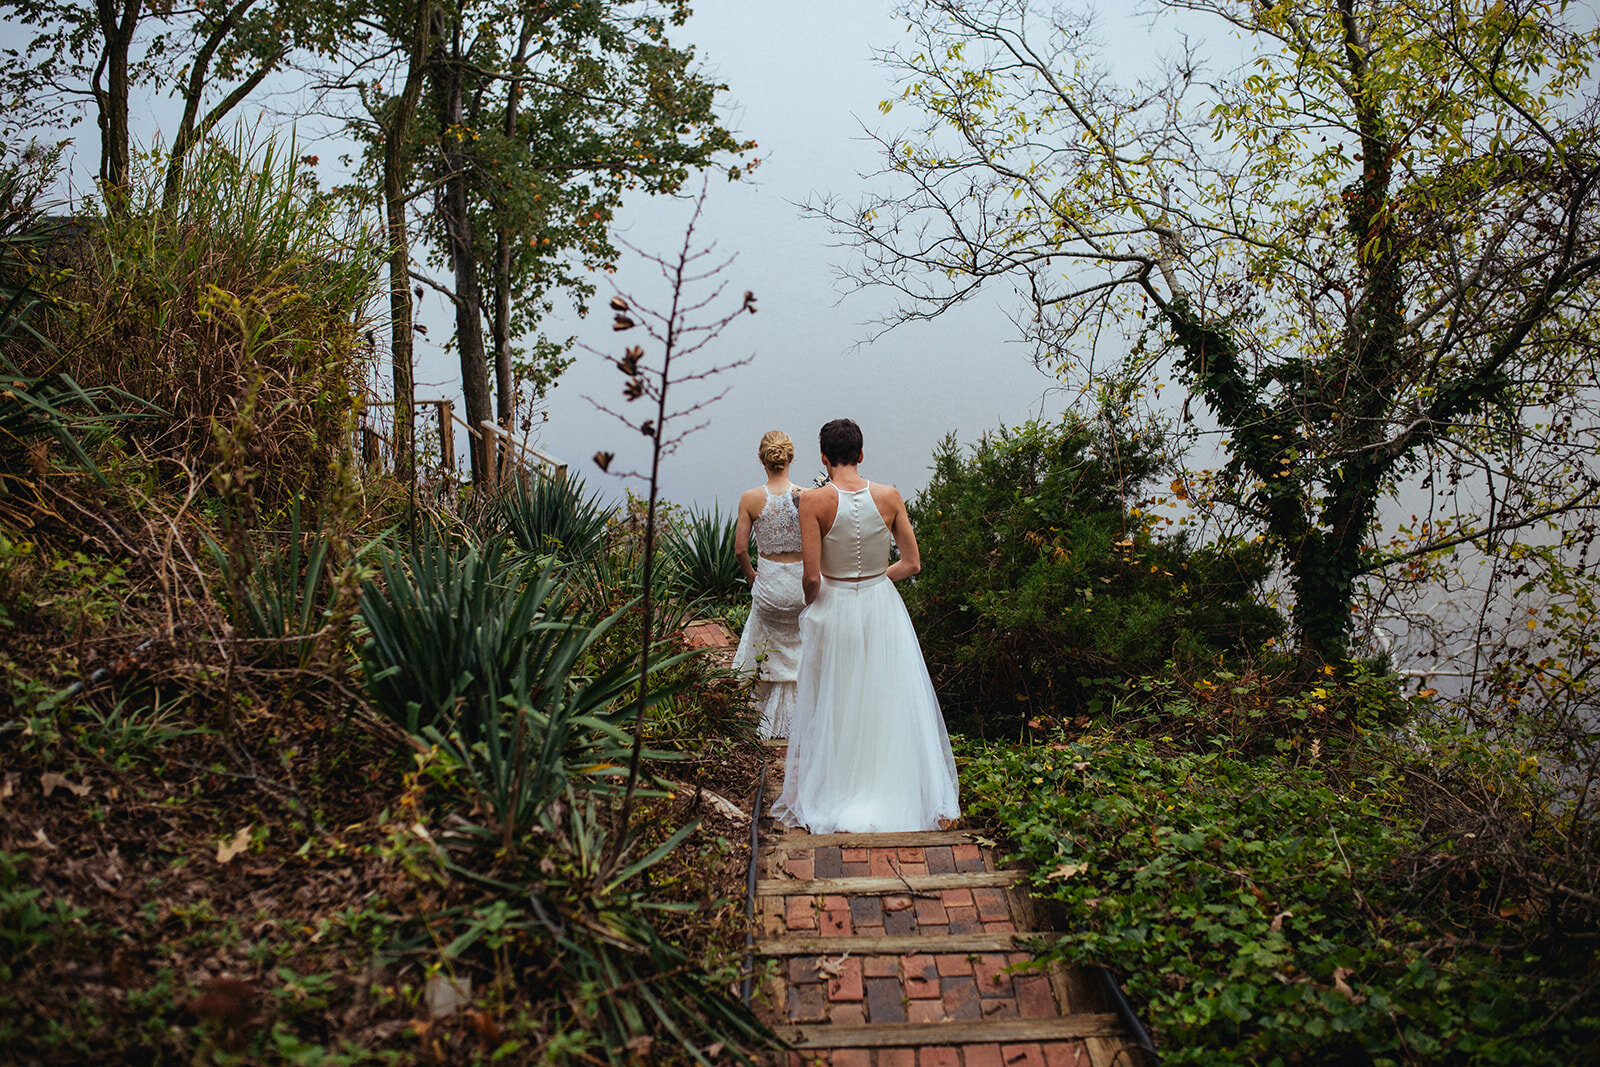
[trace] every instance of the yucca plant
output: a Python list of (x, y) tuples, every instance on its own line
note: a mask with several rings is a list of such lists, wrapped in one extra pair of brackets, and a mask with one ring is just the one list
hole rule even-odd
[(536, 554), (552, 554), (565, 562), (587, 562), (604, 550), (607, 527), (614, 510), (602, 501), (598, 493), (588, 493), (582, 480), (575, 477), (557, 479), (537, 474), (522, 473), (507, 483), (495, 500), (494, 515), (498, 527), (511, 536), (524, 551)]
[[(282, 549), (258, 556), (250, 538), (246, 538), (246, 555), (236, 561), (219, 542), (206, 535), (206, 545), (223, 578), (223, 605), (237, 634), (269, 642), (268, 658), (280, 659), (303, 668), (311, 662), (317, 639), (332, 608), (334, 576), (330, 566), (333, 539), (320, 514), (315, 529), (305, 530), (300, 500), (296, 498), (290, 502), (288, 541)], [(249, 565), (248, 574), (238, 574), (239, 568)]]
[[(450, 727), (443, 716), (420, 731), (453, 759), (479, 808), (488, 813), (501, 849), (508, 852), (535, 826), (552, 803), (579, 780), (589, 789), (610, 789), (626, 767), (631, 737), (618, 725), (633, 714), (632, 704), (619, 704), (637, 679), (626, 659), (589, 677), (578, 672), (587, 652), (625, 614), (621, 611), (603, 620), (573, 610), (561, 584), (547, 567), (531, 577), (522, 595), (538, 606), (536, 617), (517, 644), (509, 691), (496, 705), (486, 700), (464, 704)], [(679, 686), (654, 687), (650, 703), (669, 697)], [(669, 669), (684, 656), (661, 659), (653, 670)], [(652, 758), (671, 758), (669, 754), (652, 752)]]
[(618, 867), (609, 858), (618, 853), (592, 803), (572, 802), (559, 823), (546, 819), (546, 829), (569, 852), (562, 866), (567, 874), (534, 891), (534, 899), (560, 950), (560, 968), (573, 990), (567, 1001), (582, 1014), (575, 1022), (595, 1036), (607, 1060), (612, 1064), (637, 1063), (640, 1038), (668, 1039), (696, 1062), (712, 1067), (718, 1047), (739, 1063), (752, 1064), (751, 1051), (776, 1045), (770, 1032), (741, 1001), (734, 999), (676, 946), (663, 939), (650, 920), (650, 912), (688, 911), (697, 905), (654, 902), (640, 876), (664, 859), (697, 827), (694, 822), (677, 830), (644, 856)]
[[(501, 542), (474, 545), (442, 536), (430, 527), (423, 527), (409, 552), (381, 551), (382, 582), (364, 582), (359, 613), (370, 635), (360, 652), (368, 688), (379, 710), (414, 735), (431, 726), (446, 731), (459, 726), (469, 744), (477, 741), (482, 706), (498, 709), (503, 698), (514, 695), (513, 682), (521, 667), (530, 632), (546, 607), (547, 588), (537, 581), (541, 566), (529, 557), (514, 565)], [(471, 714), (457, 715), (462, 706), (473, 709)]]
[(737, 527), (733, 517), (724, 518), (715, 506), (711, 512), (691, 512), (686, 520), (675, 525), (669, 538), (666, 551), (668, 567), (675, 590), (686, 599), (736, 603), (745, 596), (748, 588), (735, 551)]

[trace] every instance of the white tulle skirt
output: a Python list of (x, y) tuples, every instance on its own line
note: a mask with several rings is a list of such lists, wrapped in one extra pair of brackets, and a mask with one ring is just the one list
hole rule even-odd
[(760, 734), (768, 738), (787, 738), (795, 704), (801, 645), (801, 635), (798, 620), (804, 601), (802, 582), (803, 565), (799, 562), (782, 562), (762, 558), (759, 562), (756, 579), (752, 587), (752, 608), (733, 661), (734, 668), (756, 676), (755, 701), (760, 713)]
[(800, 617), (802, 650), (795, 712), (790, 731), (783, 790), (772, 811), (778, 820), (816, 832), (892, 832), (937, 829), (941, 820), (959, 817), (959, 794), (955, 765), (942, 715), (909, 615), (893, 583), (882, 576), (855, 583), (824, 579), (819, 595)]

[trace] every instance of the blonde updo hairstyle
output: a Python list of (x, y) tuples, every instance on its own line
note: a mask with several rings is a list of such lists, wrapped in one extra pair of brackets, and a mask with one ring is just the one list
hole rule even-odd
[(793, 443), (789, 436), (781, 431), (772, 430), (762, 436), (758, 449), (758, 457), (767, 470), (774, 473), (782, 470), (791, 463), (795, 455)]

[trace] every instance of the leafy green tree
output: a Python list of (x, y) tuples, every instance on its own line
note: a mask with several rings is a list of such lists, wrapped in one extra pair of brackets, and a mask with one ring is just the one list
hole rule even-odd
[[(617, 253), (608, 225), (628, 192), (676, 194), (689, 175), (755, 146), (737, 141), (718, 121), (715, 108), (719, 86), (695, 70), (693, 52), (667, 43), (668, 29), (687, 18), (688, 3), (657, 4), (595, 0), (557, 6), (531, 0), (459, 0), (432, 7), (421, 101), (408, 135), (408, 197), (432, 199), (420, 226), (436, 265), (449, 271), (449, 284), (426, 280), (448, 295), (454, 307), (467, 419), (475, 430), (492, 421), (507, 435), (515, 429), (518, 376), (539, 390), (550, 385), (566, 364), (567, 341), (544, 337), (537, 326), (559, 294), (584, 302), (594, 293), (592, 273), (609, 269)], [(493, 479), (495, 458), (482, 438), (473, 439), (474, 479)], [(375, 154), (385, 147), (367, 126)]]
[(905, 592), (943, 700), (961, 710), (987, 715), (1008, 708), (1020, 714), (1075, 712), (1096, 680), (1159, 673), (1169, 660), (1191, 666), (1256, 648), (1282, 630), (1282, 618), (1257, 602), (1271, 560), (1259, 544), (1219, 544), (1197, 548), (1183, 535), (1157, 536), (1163, 521), (1148, 511), (1150, 483), (1167, 470), (1156, 440), (1133, 438), (1070, 420), (1060, 424), (1033, 423), (985, 434), (967, 454), (948, 436), (936, 450), (933, 479), (908, 507), (921, 544), (938, 566), (929, 567)]
[(86, 101), (93, 104), (100, 135), (99, 178), (104, 188), (119, 193), (128, 187), (131, 175), (130, 98), (135, 86), (171, 83), (184, 108), (169, 148), (163, 209), (173, 211), (187, 154), (297, 49), (331, 54), (349, 30), (350, 8), (341, 0), (296, 3), (291, 0), (224, 0), (220, 3), (148, 4), (143, 0), (97, 0), (92, 4), (50, 0), (4, 0), (7, 22), (32, 34), (21, 48), (7, 49), (0, 59), (0, 89), (8, 102), (7, 138), (29, 128), (74, 126), (82, 118)]
[[(1229, 459), (1217, 495), (1262, 528), (1290, 576), (1301, 653), (1311, 662), (1343, 656), (1360, 576), (1456, 540), (1475, 541), (1596, 502), (1600, 490), (1585, 433), (1546, 434), (1566, 416), (1592, 427), (1600, 273), (1600, 100), (1592, 74), (1600, 33), (1566, 3), (1537, 0), (1262, 2), (1255, 0), (1162, 0), (1157, 19), (1204, 21), (1244, 40), (1248, 58), (1238, 71), (1210, 78), (1192, 44), (1164, 63), (1157, 82), (1123, 86), (1095, 59), (1088, 17), (1035, 11), (1028, 0), (911, 3), (909, 44), (886, 56), (923, 121), (904, 137), (883, 141), (892, 162), (884, 191), (854, 206), (827, 200), (815, 206), (862, 249), (857, 280), (898, 290), (902, 320), (935, 316), (997, 278), (1017, 283), (1043, 360), (1132, 388), (1173, 372), (1219, 423)], [(1503, 471), (1533, 488), (1517, 506), (1391, 555), (1373, 543), (1379, 507), (1400, 481), (1427, 468), (1443, 493), (1474, 473), (1492, 490)], [(1094, 355), (1102, 343), (1129, 354), (1112, 369)], [(1548, 446), (1541, 471), (1529, 470), (1528, 441)]]

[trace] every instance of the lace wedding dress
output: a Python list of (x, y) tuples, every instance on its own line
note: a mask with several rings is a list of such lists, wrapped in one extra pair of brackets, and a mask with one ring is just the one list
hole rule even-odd
[[(767, 738), (787, 738), (796, 697), (796, 684), (802, 638), (797, 617), (804, 606), (801, 563), (758, 558), (750, 613), (732, 664), (736, 670), (757, 675), (755, 699), (760, 712), (760, 735)], [(776, 494), (769, 491), (763, 509), (752, 526), (759, 551), (771, 553), (801, 551), (795, 492)]]

